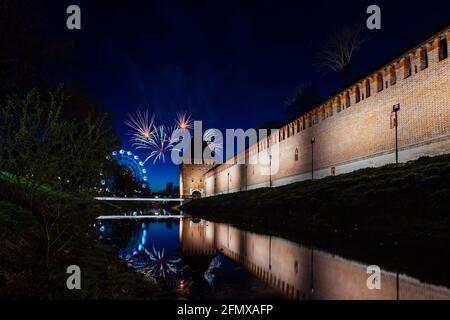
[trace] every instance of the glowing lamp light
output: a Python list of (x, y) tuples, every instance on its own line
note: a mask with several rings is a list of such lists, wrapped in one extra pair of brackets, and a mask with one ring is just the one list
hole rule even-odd
[(145, 174), (148, 172), (146, 171), (148, 170), (144, 169), (141, 171)]
[(100, 229), (101, 232), (104, 232), (105, 231), (105, 227), (103, 226), (101, 226)]
[(131, 156), (132, 154), (131, 150), (130, 152), (129, 150), (127, 153), (128, 156)]
[(136, 154), (134, 157), (135, 160), (138, 160), (139, 158)]
[(120, 154), (124, 154), (126, 152), (124, 150), (120, 150), (119, 152)]
[(112, 154), (114, 156), (118, 155), (117, 154), (117, 151), (113, 151)]

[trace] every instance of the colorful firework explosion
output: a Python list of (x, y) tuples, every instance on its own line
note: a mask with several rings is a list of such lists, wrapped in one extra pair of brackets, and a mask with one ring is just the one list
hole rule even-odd
[(191, 118), (191, 115), (187, 115), (187, 113), (185, 112), (178, 112), (177, 115), (177, 119), (175, 120), (177, 128), (184, 129), (192, 129), (193, 127), (193, 122)]
[(176, 129), (185, 129), (190, 130), (193, 126), (191, 116), (184, 112), (177, 112), (177, 118), (175, 121), (175, 125), (171, 127), (165, 127), (164, 125), (156, 126), (154, 122), (154, 115), (150, 116), (148, 111), (143, 112), (139, 109), (135, 115), (128, 114), (128, 118), (125, 122), (127, 126), (131, 128), (129, 135), (131, 136), (132, 146), (137, 149), (145, 149), (150, 150), (150, 155), (143, 161), (144, 165), (148, 160), (154, 158), (153, 165), (159, 160), (165, 161), (165, 153), (174, 149), (174, 145), (180, 141), (180, 137), (175, 137), (173, 134)]
[(162, 125), (158, 127), (155, 126), (152, 135), (153, 139), (149, 141), (145, 148), (151, 150), (150, 154), (144, 162), (144, 163), (150, 159), (154, 157), (154, 164), (159, 160), (165, 161), (165, 153), (173, 149), (173, 143), (168, 138), (165, 126)]
[(154, 115), (150, 116), (148, 110), (143, 112), (138, 109), (135, 115), (128, 114), (128, 118), (125, 123), (130, 129), (129, 134), (131, 137), (131, 141), (133, 141), (133, 147), (140, 148), (145, 148), (148, 144), (152, 142), (153, 138), (154, 124)]

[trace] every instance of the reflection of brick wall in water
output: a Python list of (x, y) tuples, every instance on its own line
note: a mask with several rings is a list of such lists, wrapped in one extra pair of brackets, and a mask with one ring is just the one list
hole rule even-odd
[(343, 173), (370, 166), (378, 166), (395, 161), (395, 132), (392, 109), (394, 104), (400, 104), (398, 128), (400, 153), (400, 161), (412, 160), (424, 155), (436, 155), (450, 152), (450, 60), (443, 52), (449, 53), (450, 31), (447, 29), (424, 42), (326, 101), (321, 105), (281, 128), (279, 134), (257, 143), (235, 158), (245, 156), (245, 159), (256, 157), (269, 149), (275, 150), (273, 144), (279, 146), (279, 171), (269, 176), (260, 174), (261, 165), (257, 164), (236, 165), (222, 164), (207, 172), (203, 180), (206, 196), (215, 194), (240, 191), (269, 185), (270, 180), (274, 186), (311, 178), (311, 138), (315, 137), (314, 152), (315, 177), (320, 178), (328, 175)]
[(283, 239), (240, 230), (229, 225), (202, 221), (198, 223), (191, 223), (190, 219), (183, 219), (180, 226), (181, 254), (189, 256), (213, 255), (217, 249), (227, 256), (245, 267), (256, 276), (272, 286), (278, 289), (288, 297), (294, 299), (379, 299), (394, 300), (398, 298), (402, 300), (411, 299), (450, 299), (450, 289), (425, 284), (400, 274), (398, 290), (396, 275), (382, 270), (381, 279), (381, 290), (368, 290), (366, 283), (368, 277), (366, 264), (355, 262), (316, 250), (311, 249)]
[(189, 219), (180, 219), (180, 255), (185, 256), (210, 256), (214, 255), (216, 251), (214, 243), (214, 223), (210, 223), (203, 220), (196, 223)]

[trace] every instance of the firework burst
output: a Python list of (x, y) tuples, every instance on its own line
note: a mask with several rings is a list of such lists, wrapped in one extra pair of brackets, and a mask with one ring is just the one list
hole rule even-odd
[(181, 112), (177, 113), (177, 119), (175, 120), (177, 128), (184, 129), (192, 129), (193, 125), (193, 122), (191, 118), (191, 115), (187, 115), (187, 113), (185, 112)]
[(130, 129), (129, 133), (128, 133), (131, 137), (131, 141), (133, 141), (133, 146), (137, 148), (144, 148), (153, 141), (154, 121), (154, 115), (150, 116), (147, 110), (143, 112), (141, 110), (137, 110), (136, 114), (128, 114), (128, 119), (124, 122)]
[(145, 145), (145, 149), (150, 149), (151, 153), (144, 162), (144, 163), (150, 159), (154, 157), (153, 165), (159, 160), (165, 161), (165, 153), (171, 150), (173, 147), (174, 142), (170, 140), (167, 134), (167, 130), (165, 126), (162, 125), (158, 127), (155, 126), (152, 135), (152, 139)]

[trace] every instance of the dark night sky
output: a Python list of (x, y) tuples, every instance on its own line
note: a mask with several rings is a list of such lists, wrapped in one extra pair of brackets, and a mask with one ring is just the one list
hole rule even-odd
[[(365, 32), (369, 38), (353, 62), (356, 74), (361, 76), (446, 26), (450, 19), (448, 1), (433, 1), (431, 5), (424, 6), (410, 1), (265, 1), (226, 1), (212, 0), (190, 1), (66, 1), (66, 4), (79, 4), (82, 11), (82, 31), (66, 31), (65, 35), (73, 38), (80, 63), (71, 71), (70, 78), (87, 83), (104, 109), (114, 112), (116, 128), (121, 135), (124, 148), (131, 149), (124, 123), (127, 114), (141, 106), (155, 113), (158, 123), (172, 124), (177, 111), (184, 110), (192, 114), (195, 119), (203, 121), (204, 128), (250, 128), (271, 120), (287, 120), (284, 101), (298, 84), (311, 81), (318, 86), (322, 95), (326, 97), (340, 88), (335, 76), (320, 69), (315, 64), (316, 50), (334, 29), (340, 26), (365, 26), (367, 5), (378, 4), (382, 11), (382, 30)], [(149, 165), (151, 188), (158, 190), (171, 180), (178, 185), (178, 167), (171, 164), (170, 159), (165, 164)]]

